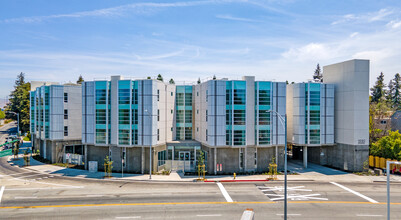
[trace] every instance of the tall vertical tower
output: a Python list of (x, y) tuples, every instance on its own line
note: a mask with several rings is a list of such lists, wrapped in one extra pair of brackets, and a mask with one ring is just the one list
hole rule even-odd
[(361, 171), (363, 168), (363, 163), (368, 159), (369, 151), (369, 60), (362, 60), (356, 59), (335, 64), (324, 66), (323, 77), (325, 83), (330, 83), (335, 85), (335, 140), (336, 146), (328, 150), (327, 154), (327, 164), (342, 169), (352, 171)]

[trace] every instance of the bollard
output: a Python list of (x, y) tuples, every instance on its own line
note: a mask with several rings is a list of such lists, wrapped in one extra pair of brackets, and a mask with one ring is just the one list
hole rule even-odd
[(234, 181), (236, 178), (236, 173), (234, 173), (233, 175), (234, 177)]

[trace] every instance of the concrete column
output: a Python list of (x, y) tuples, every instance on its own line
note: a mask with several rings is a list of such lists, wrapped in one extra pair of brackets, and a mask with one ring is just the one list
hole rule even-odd
[(278, 150), (278, 146), (275, 146), (275, 162), (277, 165), (278, 167), (278, 155), (279, 157)]
[(307, 146), (304, 146), (303, 149), (303, 165), (306, 170), (307, 167), (307, 154), (308, 156), (307, 151)]
[(87, 149), (87, 145), (84, 145), (84, 164), (85, 162), (84, 169), (87, 170), (88, 168), (88, 162)]
[(46, 158), (46, 140), (44, 140), (43, 143), (43, 158), (47, 159)]
[(144, 174), (145, 162), (145, 153), (144, 148), (142, 145), (141, 154), (141, 173)]
[(216, 170), (217, 164), (217, 148), (214, 148), (214, 174), (217, 175), (217, 168)]

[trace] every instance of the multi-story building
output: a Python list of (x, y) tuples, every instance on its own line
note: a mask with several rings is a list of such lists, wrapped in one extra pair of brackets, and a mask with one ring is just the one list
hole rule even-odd
[(255, 77), (243, 77), (243, 80), (230, 80), (226, 79), (216, 80), (211, 80), (194, 86), (195, 105), (194, 109), (195, 113), (195, 139), (201, 143), (203, 149), (207, 152), (209, 165), (208, 170), (209, 173), (252, 172), (257, 172), (266, 171), (269, 163), (273, 160), (278, 161), (279, 165), (283, 165), (284, 127), (280, 123), (278, 118), (274, 111), (280, 114), (284, 115), (286, 110), (285, 105), (286, 90), (285, 89), (285, 83), (262, 81), (255, 81)]
[(81, 125), (82, 117), (81, 110), (82, 106), (81, 101), (81, 85), (71, 84), (58, 85), (54, 83), (40, 82), (32, 82), (30, 95), (31, 115), (31, 132), (34, 150), (39, 150), (41, 155), (52, 162), (62, 162), (64, 157), (64, 153), (70, 153), (83, 155), (83, 148), (81, 142)]
[(308, 158), (311, 162), (321, 163), (320, 150), (320, 146), (330, 146), (334, 145), (334, 84), (328, 84), (308, 82), (309, 83), (301, 83), (291, 84), (287, 86), (287, 129), (288, 127), (287, 137), (288, 143), (292, 144), (292, 153), (294, 159), (303, 159), (304, 167), (307, 167)]
[(124, 79), (119, 76), (112, 76), (110, 80), (84, 82), (82, 89), (82, 113), (83, 117), (82, 124), (82, 143), (84, 144), (87, 157), (86, 161), (98, 161), (98, 167), (102, 170), (104, 158), (108, 155), (110, 159), (114, 161), (113, 166), (115, 170), (119, 170), (123, 169), (131, 172), (144, 172), (149, 169), (149, 149), (152, 148), (153, 160), (152, 158), (153, 170), (157, 170), (157, 158), (158, 153), (166, 149), (166, 142), (173, 140), (174, 116), (174, 112), (175, 108), (174, 103), (176, 92), (174, 84), (166, 84), (160, 81), (151, 79), (139, 80)]

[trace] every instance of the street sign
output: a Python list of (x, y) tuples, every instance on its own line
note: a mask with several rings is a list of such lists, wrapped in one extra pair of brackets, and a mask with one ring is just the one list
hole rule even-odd
[(13, 155), (12, 154), (12, 149), (7, 149), (9, 150), (0, 151), (0, 157), (9, 156)]
[(68, 153), (67, 152), (66, 157), (67, 160), (70, 159), (70, 153)]

